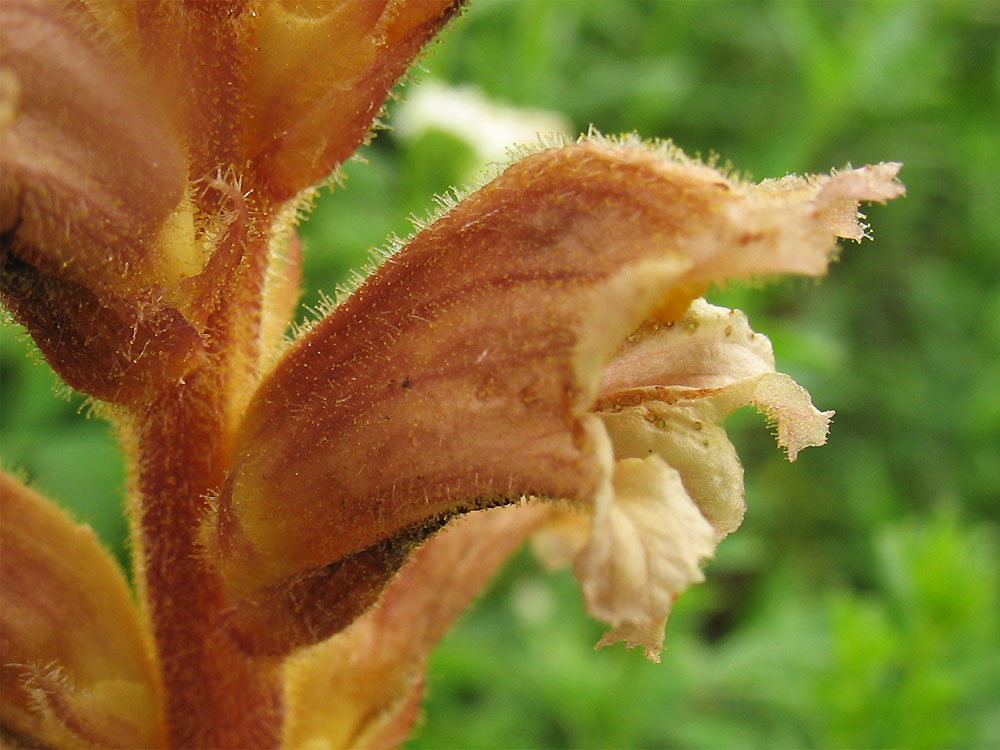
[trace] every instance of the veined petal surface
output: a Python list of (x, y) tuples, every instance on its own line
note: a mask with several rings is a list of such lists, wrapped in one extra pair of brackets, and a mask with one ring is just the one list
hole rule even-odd
[[(595, 513), (590, 541), (580, 547), (573, 569), (581, 582), (589, 612), (615, 627), (599, 645), (625, 640), (629, 647), (643, 645), (649, 658), (657, 660), (663, 641), (663, 626), (675, 597), (702, 575), (696, 565), (713, 554), (715, 545), (740, 525), (745, 511), (743, 469), (721, 423), (737, 408), (751, 403), (776, 423), (779, 444), (786, 448), (791, 461), (802, 448), (824, 444), (832, 412), (820, 412), (813, 406), (809, 394), (786, 375), (776, 372), (770, 341), (752, 330), (742, 312), (716, 307), (697, 298), (679, 321), (648, 320), (628, 337), (605, 368), (595, 409), (612, 442), (616, 463), (616, 484), (626, 478), (620, 476), (627, 468), (633, 478), (627, 491), (617, 489), (605, 512)], [(647, 464), (640, 472), (637, 460)], [(621, 595), (631, 587), (631, 596)]]
[(802, 448), (824, 444), (831, 412), (820, 412), (813, 407), (808, 393), (787, 376), (776, 372), (771, 342), (751, 329), (743, 312), (714, 306), (699, 298), (678, 321), (648, 320), (628, 337), (604, 371), (595, 408), (612, 438), (616, 459), (659, 455), (680, 471), (686, 487), (721, 538), (739, 526), (744, 512), (742, 467), (720, 424), (737, 408), (751, 403), (777, 424), (779, 445), (787, 449), (791, 461)]

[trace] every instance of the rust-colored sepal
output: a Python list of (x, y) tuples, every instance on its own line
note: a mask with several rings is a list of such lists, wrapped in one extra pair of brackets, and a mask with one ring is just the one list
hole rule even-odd
[(0, 475), (0, 637), (2, 649), (0, 723), (3, 732), (38, 747), (162, 747), (165, 741), (160, 690), (149, 634), (143, 628), (121, 571), (88, 527), (78, 526), (52, 504), (5, 473)]
[[(667, 147), (589, 137), (576, 144), (530, 154), (447, 212), (394, 256), (284, 356), (252, 399), (237, 435), (232, 472), (205, 533), (206, 548), (223, 576), (238, 623), (244, 607), (255, 610), (254, 622), (293, 619), (310, 608), (276, 593), (367, 550), (404, 549), (456, 513), (517, 501), (524, 495), (565, 500), (623, 530), (622, 519), (636, 526), (643, 541), (662, 550), (691, 532), (712, 547), (714, 531), (673, 500), (682, 481), (670, 464), (616, 467), (615, 447), (602, 418), (594, 413), (605, 367), (643, 320), (678, 321), (707, 284), (727, 278), (784, 272), (822, 274), (842, 227), (829, 220), (829, 202), (851, 203), (899, 194), (893, 165), (809, 180), (802, 189), (780, 192), (738, 182)], [(616, 626), (655, 609), (695, 578), (707, 544), (697, 540), (684, 560), (660, 559), (655, 608), (608, 605), (601, 615)], [(326, 626), (311, 616), (308, 630), (317, 640), (342, 626), (341, 608)], [(622, 546), (617, 532), (600, 547), (614, 557)], [(275, 618), (260, 617), (267, 600), (282, 606)], [(381, 584), (368, 570), (355, 593)], [(676, 385), (671, 372), (660, 373), (661, 385)], [(615, 506), (617, 491), (632, 499)]]

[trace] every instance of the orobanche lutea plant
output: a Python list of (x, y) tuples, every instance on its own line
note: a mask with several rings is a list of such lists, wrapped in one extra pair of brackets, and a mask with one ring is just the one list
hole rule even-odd
[(541, 533), (548, 556), (571, 562), (589, 612), (611, 626), (601, 645), (622, 641), (657, 658), (668, 613), (679, 592), (703, 577), (699, 566), (744, 516), (742, 469), (721, 424), (732, 410), (750, 403), (772, 420), (788, 456), (825, 441), (829, 418), (789, 376), (776, 372), (770, 343), (737, 311), (712, 306), (699, 297), (713, 282), (785, 274), (823, 275), (838, 237), (862, 239), (858, 203), (901, 196), (896, 163), (747, 184), (662, 144), (592, 135), (524, 152), (491, 181), (445, 208), (323, 317), (289, 343), (283, 338), (298, 300), (301, 266), (294, 226), (316, 190), (366, 138), (387, 94), (421, 49), (460, 7), (456, 0), (4, 0), (0, 5), (0, 137), (2, 141), (2, 291), (4, 303), (65, 383), (93, 399), (116, 427), (127, 456), (135, 593), (92, 533), (13, 477), (2, 477), (2, 726), (5, 745), (138, 748), (377, 747), (402, 743), (419, 712), (425, 656), (444, 629), (524, 538)]

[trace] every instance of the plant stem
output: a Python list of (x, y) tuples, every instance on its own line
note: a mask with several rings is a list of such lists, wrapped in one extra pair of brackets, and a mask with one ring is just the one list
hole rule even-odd
[(166, 716), (170, 746), (181, 748), (265, 748), (279, 745), (282, 713), (280, 667), (276, 661), (251, 658), (243, 653), (219, 624), (227, 604), (217, 575), (199, 552), (198, 538), (209, 495), (218, 491), (224, 482), (229, 458), (229, 436), (222, 388), (214, 371), (198, 371), (184, 383), (170, 385), (156, 398), (135, 430), (133, 446), (137, 449), (136, 482), (141, 580), (159, 654), (166, 697)]

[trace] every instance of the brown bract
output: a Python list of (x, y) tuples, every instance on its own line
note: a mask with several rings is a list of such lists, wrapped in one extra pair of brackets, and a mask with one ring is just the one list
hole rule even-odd
[[(552, 509), (536, 504), (495, 509), (471, 514), (460, 519), (422, 546), (393, 579), (376, 606), (365, 614), (340, 636), (299, 652), (287, 661), (287, 688), (291, 719), (286, 725), (284, 739), (286, 747), (306, 747), (322, 741), (333, 747), (396, 747), (410, 732), (422, 695), (424, 666), (430, 649), (524, 539), (552, 518)], [(341, 696), (339, 702), (327, 702), (330, 694)]]

